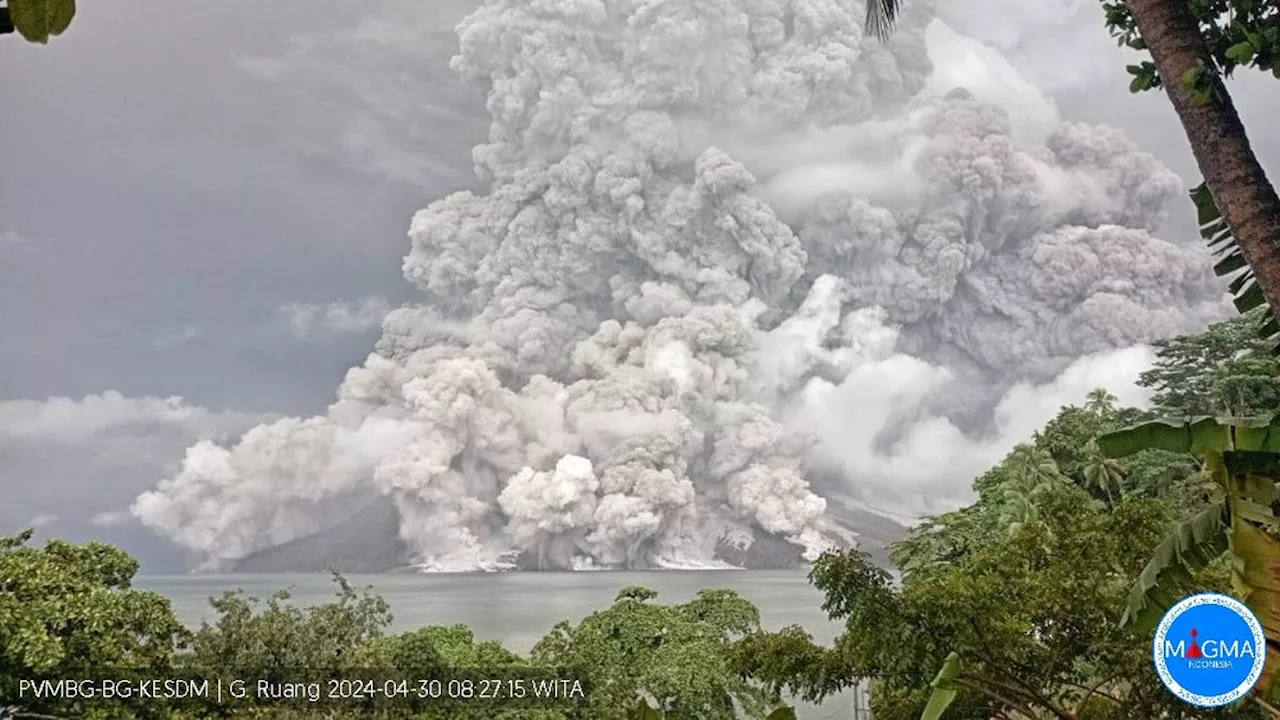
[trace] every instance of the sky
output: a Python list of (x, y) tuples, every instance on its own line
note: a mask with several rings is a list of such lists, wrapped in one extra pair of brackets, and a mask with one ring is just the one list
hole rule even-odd
[[(70, 31), (43, 47), (0, 36), (0, 442), (0, 533), (37, 525), (43, 534), (116, 542), (140, 557), (145, 572), (177, 571), (184, 559), (127, 517), (129, 501), (173, 470), (196, 437), (228, 438), (271, 416), (316, 414), (328, 405), (345, 372), (368, 355), (386, 309), (413, 298), (400, 273), (411, 213), (451, 190), (477, 187), (468, 151), (488, 130), (482, 97), (457, 82), (447, 66), (456, 44), (453, 27), (477, 3), (473, 0), (335, 2), (328, 0), (198, 3), (133, 0), (127, 3), (83, 4)], [(1103, 30), (1099, 5), (1092, 0), (955, 0), (943, 4), (942, 19), (1004, 55), (1055, 104), (1062, 119), (1114, 124), (1192, 184), (1199, 181), (1182, 131), (1164, 96), (1128, 94), (1125, 57)], [(1231, 86), (1264, 165), (1280, 169), (1280, 132), (1265, 129), (1280, 108), (1280, 82), (1244, 74)], [(981, 71), (960, 58), (944, 70), (952, 81), (982, 83)], [(1165, 233), (1192, 233), (1190, 203), (1173, 213)]]

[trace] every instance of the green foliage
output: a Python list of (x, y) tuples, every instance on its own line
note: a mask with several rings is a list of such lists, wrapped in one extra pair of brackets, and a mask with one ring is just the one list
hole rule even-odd
[(1154, 63), (1150, 61), (1144, 61), (1137, 64), (1127, 65), (1126, 70), (1134, 76), (1130, 84), (1130, 92), (1135, 93), (1152, 89), (1160, 86), (1160, 82), (1157, 69)]
[[(1036, 499), (1039, 523), (1022, 525), (1016, 532), (979, 533), (967, 553), (944, 561), (922, 562), (923, 545), (916, 543), (916, 564), (896, 589), (889, 575), (855, 552), (826, 554), (813, 568), (813, 583), (826, 594), (825, 610), (846, 628), (830, 649), (818, 646), (798, 628), (744, 639), (736, 660), (743, 672), (815, 700), (829, 696), (859, 678), (873, 678), (872, 710), (878, 718), (927, 718), (946, 701), (948, 718), (988, 718), (998, 715), (1045, 716), (1046, 711), (1066, 713), (1090, 709), (1089, 718), (1193, 717), (1159, 686), (1149, 666), (1147, 635), (1118, 623), (1131, 580), (1161, 540), (1174, 513), (1168, 503), (1152, 498), (1126, 497), (1113, 507), (1093, 501), (1082, 489), (1066, 482), (1047, 486)], [(1197, 575), (1195, 584), (1214, 581), (1207, 575)], [(953, 524), (927, 534), (951, 533)], [(1000, 515), (999, 508), (979, 509), (990, 515)], [(1096, 686), (1103, 695), (1086, 691)]]
[(536, 664), (559, 667), (588, 681), (590, 701), (582, 717), (598, 720), (627, 717), (628, 708), (634, 708), (637, 696), (649, 696), (665, 718), (733, 719), (742, 716), (760, 718), (777, 709), (779, 697), (736, 675), (726, 659), (731, 642), (760, 629), (756, 606), (729, 590), (703, 590), (689, 603), (667, 606), (650, 602), (657, 594), (645, 588), (631, 587), (621, 590), (614, 604), (583, 619), (577, 626), (562, 621), (535, 646), (530, 658)]
[[(1253, 706), (1210, 712), (1182, 705), (1160, 686), (1149, 664), (1149, 632), (1124, 617), (1136, 587), (1175, 597), (1210, 588), (1224, 592), (1232, 586), (1232, 564), (1216, 558), (1223, 539), (1220, 511), (1205, 510), (1224, 493), (1213, 484), (1213, 468), (1202, 467), (1191, 452), (1221, 446), (1263, 448), (1280, 441), (1280, 430), (1267, 423), (1241, 423), (1229, 433), (1213, 422), (1192, 425), (1148, 424), (1118, 453), (1113, 433), (1155, 415), (1116, 405), (1115, 398), (1096, 390), (1082, 406), (1067, 406), (1039, 432), (975, 481), (976, 503), (927, 520), (889, 550), (902, 575), (896, 578), (857, 553), (827, 554), (816, 564), (810, 578), (826, 596), (824, 610), (846, 630), (830, 647), (820, 646), (801, 627), (750, 635), (735, 646), (734, 665), (749, 676), (810, 700), (822, 700), (863, 678), (872, 680), (872, 709), (877, 720), (912, 720), (935, 716), (958, 720), (998, 717), (1167, 718), (1261, 717)], [(1213, 326), (1203, 334), (1158, 343), (1156, 365), (1140, 382), (1155, 391), (1156, 410), (1208, 408), (1256, 409), (1269, 403), (1278, 365), (1249, 326), (1256, 315)]]
[(1199, 463), (1189, 454), (1155, 450), (1145, 450), (1118, 461), (1122, 469), (1125, 492), (1133, 492), (1150, 497), (1160, 497), (1168, 500), (1175, 506), (1193, 513), (1210, 500), (1207, 478), (1199, 472)]
[[(17, 680), (89, 677), (107, 668), (157, 675), (172, 669), (172, 654), (184, 641), (187, 633), (175, 617), (165, 597), (129, 587), (138, 565), (125, 552), (99, 543), (77, 545), (53, 539), (40, 549), (27, 546), (33, 532), (28, 530), (18, 535), (0, 537), (0, 697), (17, 697)], [(48, 713), (80, 711), (80, 706), (65, 700), (34, 703), (30, 710)], [(144, 716), (159, 710), (134, 703), (125, 705), (126, 715)]]
[(1153, 368), (1140, 376), (1139, 384), (1155, 391), (1152, 400), (1154, 414), (1165, 417), (1214, 416), (1249, 416), (1271, 411), (1280, 406), (1280, 360), (1270, 353), (1270, 345), (1258, 335), (1256, 328), (1264, 321), (1265, 309), (1258, 308), (1233, 319), (1212, 325), (1205, 332), (1155, 342), (1156, 360)]
[[(1196, 516), (1176, 527), (1171, 535), (1160, 543), (1131, 589), (1122, 623), (1133, 620), (1146, 629), (1152, 626), (1159, 612), (1177, 600), (1178, 580), (1187, 579), (1225, 555), (1233, 590), (1257, 615), (1269, 637), (1280, 631), (1280, 592), (1273, 583), (1280, 571), (1280, 526), (1277, 481), (1280, 477), (1280, 416), (1271, 417), (1223, 419), (1193, 417), (1182, 422), (1151, 422), (1114, 432), (1099, 438), (1098, 444), (1104, 453), (1118, 458), (1151, 448), (1203, 457), (1203, 471), (1213, 485), (1212, 502)], [(1270, 650), (1259, 691), (1275, 698), (1277, 688), (1270, 683), (1278, 671), (1276, 654)]]
[(1124, 491), (1123, 486), (1125, 479), (1123, 466), (1116, 460), (1102, 455), (1095, 442), (1089, 444), (1089, 458), (1083, 473), (1086, 487), (1100, 489), (1107, 497), (1108, 502), (1113, 502), (1112, 488), (1114, 487), (1117, 495), (1122, 495)]
[(53, 540), (41, 549), (27, 547), (31, 531), (15, 537), (0, 537), (0, 697), (15, 697), (18, 679), (97, 677), (131, 669), (136, 677), (176, 677), (192, 672), (282, 682), (390, 671), (399, 676), (466, 677), (468, 672), (508, 672), (510, 677), (582, 679), (589, 700), (579, 705), (506, 707), (490, 705), (375, 708), (371, 702), (335, 709), (227, 707), (189, 702), (180, 708), (113, 701), (93, 707), (52, 703), (21, 708), (23, 712), (63, 712), (96, 719), (234, 717), (289, 719), (355, 717), (433, 720), (605, 720), (629, 718), (760, 718), (794, 720), (794, 711), (780, 702), (776, 694), (734, 673), (728, 660), (732, 643), (760, 629), (758, 609), (730, 590), (705, 590), (683, 605), (657, 605), (654, 591), (641, 587), (623, 588), (612, 606), (590, 615), (577, 625), (561, 622), (525, 658), (492, 641), (478, 641), (466, 626), (431, 626), (397, 635), (383, 634), (391, 619), (386, 602), (367, 590), (359, 593), (335, 573), (336, 597), (330, 602), (306, 608), (295, 606), (286, 590), (262, 600), (234, 591), (210, 600), (217, 617), (190, 634), (177, 622), (165, 598), (128, 587), (138, 566), (127, 554), (102, 544), (75, 545)]
[(637, 698), (632, 710), (627, 716), (627, 720), (662, 720), (662, 714), (658, 709), (654, 707), (645, 698)]
[(1097, 444), (1108, 457), (1123, 457), (1147, 450), (1160, 450), (1177, 453), (1188, 453), (1211, 461), (1216, 458), (1219, 463), (1225, 459), (1221, 456), (1230, 451), (1247, 451), (1265, 453), (1280, 453), (1280, 415), (1262, 417), (1217, 419), (1212, 417), (1193, 417), (1180, 422), (1168, 421), (1153, 421), (1115, 431), (1098, 438)]
[(951, 706), (959, 692), (959, 686), (955, 683), (960, 673), (961, 663), (960, 655), (954, 651), (947, 656), (937, 675), (930, 684), (932, 690), (928, 701), (921, 715), (921, 720), (939, 720), (947, 709)]
[[(532, 683), (541, 678), (559, 677), (561, 673), (536, 673), (531, 662), (508, 650), (496, 641), (477, 641), (470, 629), (462, 625), (431, 626), (400, 634), (376, 637), (355, 651), (351, 660), (354, 667), (387, 671), (399, 676), (448, 680), (473, 676), (484, 679), (509, 678)], [(438, 701), (428, 701), (415, 708), (412, 704), (401, 703), (399, 715), (423, 720), (566, 720), (566, 713), (556, 708), (522, 704), (516, 708), (513, 701), (485, 706), (444, 706)]]
[[(1208, 477), (1189, 451), (1230, 439), (1257, 447), (1268, 446), (1280, 432), (1264, 427), (1242, 428), (1227, 436), (1209, 427), (1180, 428), (1156, 442), (1133, 443), (1123, 458), (1109, 457), (1116, 441), (1104, 437), (1150, 414), (1116, 406), (1114, 398), (1099, 390), (1082, 406), (1067, 406), (1033, 438), (975, 481), (976, 503), (927, 520), (891, 548), (891, 558), (903, 573), (898, 579), (857, 553), (827, 554), (816, 564), (810, 578), (827, 597), (823, 608), (846, 629), (831, 647), (820, 646), (800, 627), (748, 636), (735, 647), (734, 663), (743, 673), (809, 700), (822, 700), (863, 678), (872, 679), (872, 709), (877, 720), (916, 720), (922, 717), (964, 718), (1075, 716), (1113, 720), (1136, 717), (1260, 717), (1256, 710), (1202, 711), (1181, 705), (1160, 687), (1149, 667), (1149, 636), (1139, 624), (1121, 622), (1136, 580), (1175, 596), (1231, 586), (1229, 563), (1216, 560), (1212, 519), (1197, 518), (1211, 500)], [(1219, 369), (1204, 363), (1204, 348), (1218, 349), (1243, 327), (1240, 322), (1213, 327), (1205, 336), (1166, 342), (1147, 384), (1165, 383), (1166, 401), (1202, 402), (1217, 397)], [(1180, 379), (1197, 379), (1207, 375), (1198, 387), (1176, 387)], [(1223, 347), (1220, 353), (1229, 363), (1245, 357)], [(1167, 435), (1167, 424), (1142, 432)]]
[(910, 572), (932, 563), (952, 563), (976, 548), (993, 541), (997, 534), (1015, 532), (1021, 524), (1037, 522), (1037, 494), (1056, 484), (1069, 483), (1085, 489), (1094, 497), (1111, 503), (1129, 492), (1140, 497), (1162, 497), (1181, 509), (1198, 506), (1205, 497), (1188, 479), (1199, 467), (1189, 455), (1149, 451), (1121, 461), (1103, 457), (1095, 442), (1100, 435), (1146, 417), (1145, 413), (1115, 406), (1115, 398), (1103, 391), (1093, 391), (1084, 406), (1066, 406), (1034, 436), (1031, 444), (1017, 447), (999, 464), (974, 481), (979, 503), (925, 520), (912, 534), (892, 547), (891, 558), (898, 567)]
[(448, 668), (487, 668), (494, 669), (524, 666), (522, 659), (495, 641), (486, 641), (477, 643), (471, 630), (463, 625), (448, 626), (431, 626), (401, 634), (374, 638), (355, 652), (353, 660), (357, 666), (372, 668), (393, 668), (406, 672), (420, 672), (426, 674)]
[(335, 672), (353, 664), (353, 657), (359, 648), (379, 637), (392, 619), (386, 602), (366, 589), (363, 594), (356, 592), (343, 577), (335, 574), (333, 579), (338, 586), (336, 601), (304, 609), (291, 604), (288, 591), (279, 591), (263, 601), (240, 592), (230, 592), (209, 601), (219, 617), (213, 624), (204, 623), (194, 635), (188, 664), (200, 668), (231, 669), (248, 677), (283, 680), (303, 668), (321, 672)]
[[(1230, 77), (1237, 68), (1244, 67), (1272, 73), (1275, 77), (1280, 78), (1280, 7), (1272, 0), (1186, 0), (1206, 42), (1211, 56), (1224, 75)], [(1137, 50), (1146, 50), (1147, 46), (1140, 36), (1132, 14), (1123, 2), (1103, 0), (1107, 28), (1120, 44)], [(1152, 62), (1127, 67), (1134, 79), (1130, 90), (1138, 92), (1160, 87), (1162, 83)], [(1199, 77), (1181, 79), (1194, 85)]]
[(75, 0), (8, 0), (8, 16), (14, 28), (28, 41), (43, 44), (48, 43), (49, 37), (62, 34), (69, 26), (76, 12)]
[(1132, 587), (1121, 623), (1135, 622), (1142, 628), (1151, 627), (1158, 611), (1163, 611), (1179, 599), (1170, 592), (1171, 588), (1185, 586), (1193, 574), (1209, 566), (1225, 552), (1228, 546), (1228, 539), (1224, 508), (1221, 504), (1214, 504), (1174, 528), (1173, 532), (1154, 549), (1152, 557)]
[(1048, 452), (1063, 474), (1077, 482), (1083, 481), (1085, 469), (1090, 461), (1089, 441), (1111, 428), (1113, 423), (1110, 415), (1075, 406), (1068, 406), (1059, 411), (1058, 415), (1032, 437), (1035, 447)]
[(1197, 60), (1197, 64), (1184, 72), (1180, 79), (1183, 87), (1188, 90), (1192, 102), (1197, 105), (1208, 105), (1211, 101), (1222, 98), (1220, 83), (1216, 82), (1218, 71), (1216, 67), (1209, 66), (1202, 60)]

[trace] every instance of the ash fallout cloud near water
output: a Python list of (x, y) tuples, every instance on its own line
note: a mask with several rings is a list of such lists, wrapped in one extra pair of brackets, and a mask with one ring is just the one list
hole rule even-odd
[[(326, 416), (263, 423), (227, 447), (206, 441), (189, 448), (180, 471), (134, 501), (134, 515), (217, 569), (262, 549), (320, 532), (372, 498), (387, 498), (397, 509), (400, 538), (421, 569), (547, 568), (712, 566), (764, 539), (789, 542), (804, 557), (857, 539), (840, 509), (867, 506), (910, 517), (962, 503), (970, 480), (1057, 408), (1101, 384), (1123, 393), (1148, 358), (1143, 342), (1201, 327), (1224, 312), (1223, 294), (1193, 241), (1174, 243), (1152, 236), (1183, 191), (1180, 179), (1114, 129), (1060, 122), (1029, 83), (1005, 83), (994, 103), (934, 72), (929, 56), (954, 57), (964, 39), (934, 21), (931, 3), (914, 1), (891, 43), (863, 37), (861, 4), (840, 0), (490, 0), (462, 22), (453, 70), (485, 94), (492, 128), (472, 154), (486, 193), (459, 192), (432, 203), (413, 218), (403, 276), (421, 292), (421, 304), (390, 311), (374, 353), (348, 374)], [(1022, 100), (1039, 114), (1008, 112)]]

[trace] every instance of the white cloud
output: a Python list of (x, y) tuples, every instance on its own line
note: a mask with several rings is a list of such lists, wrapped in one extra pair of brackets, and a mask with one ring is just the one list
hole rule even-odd
[(65, 397), (51, 397), (43, 400), (23, 399), (0, 401), (0, 440), (23, 442), (72, 444), (129, 437), (149, 437), (166, 430), (186, 436), (203, 437), (222, 434), (229, 429), (243, 429), (262, 419), (262, 415), (228, 411), (216, 412), (190, 404), (180, 397), (127, 397), (116, 391), (110, 390), (98, 395), (88, 395), (80, 399)]
[(333, 335), (362, 333), (378, 329), (382, 326), (382, 321), (393, 308), (385, 298), (375, 296), (358, 301), (339, 301), (326, 304), (304, 303), (295, 303), (284, 306), (281, 310), (294, 336), (304, 340)]
[(177, 347), (197, 338), (200, 334), (199, 328), (193, 325), (189, 325), (177, 331), (161, 335), (152, 340), (148, 345), (159, 348)]
[(40, 529), (52, 524), (58, 520), (58, 515), (49, 513), (42, 513), (32, 517), (23, 526), (35, 529)]
[(32, 244), (34, 242), (31, 238), (12, 230), (4, 230), (0, 232), (0, 247), (11, 246), (24, 246)]
[(118, 510), (116, 511), (106, 511), (95, 514), (90, 521), (93, 525), (106, 528), (122, 526), (132, 524), (133, 520), (131, 515), (127, 510), (123, 511)]

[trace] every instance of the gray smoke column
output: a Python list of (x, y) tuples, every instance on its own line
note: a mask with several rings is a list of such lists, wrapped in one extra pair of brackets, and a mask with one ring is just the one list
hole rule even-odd
[(861, 3), (827, 0), (490, 0), (463, 23), (454, 70), (485, 94), (493, 125), (473, 157), (488, 194), (461, 192), (435, 202), (413, 218), (403, 274), (423, 293), (422, 305), (391, 311), (375, 353), (348, 374), (327, 416), (262, 425), (228, 448), (205, 442), (190, 449), (180, 472), (136, 500), (134, 511), (146, 524), (220, 567), (251, 552), (323, 529), (346, 503), (381, 495), (393, 499), (401, 516), (400, 535), (424, 570), (510, 567), (517, 553), (541, 568), (681, 566), (716, 563), (718, 548), (768, 536), (794, 543), (807, 557), (850, 536), (832, 519), (835, 501), (883, 504), (914, 514), (963, 499), (971, 470), (1031, 431), (1021, 423), (1045, 409), (1028, 398), (1069, 401), (1092, 385), (1129, 382), (1146, 355), (1130, 346), (1201, 326), (1222, 311), (1222, 295), (1199, 252), (1151, 236), (1182, 187), (1175, 176), (1113, 129), (1069, 124), (1014, 136), (1007, 113), (970, 92), (932, 85), (925, 36), (933, 8), (915, 2), (890, 45), (863, 39)]

